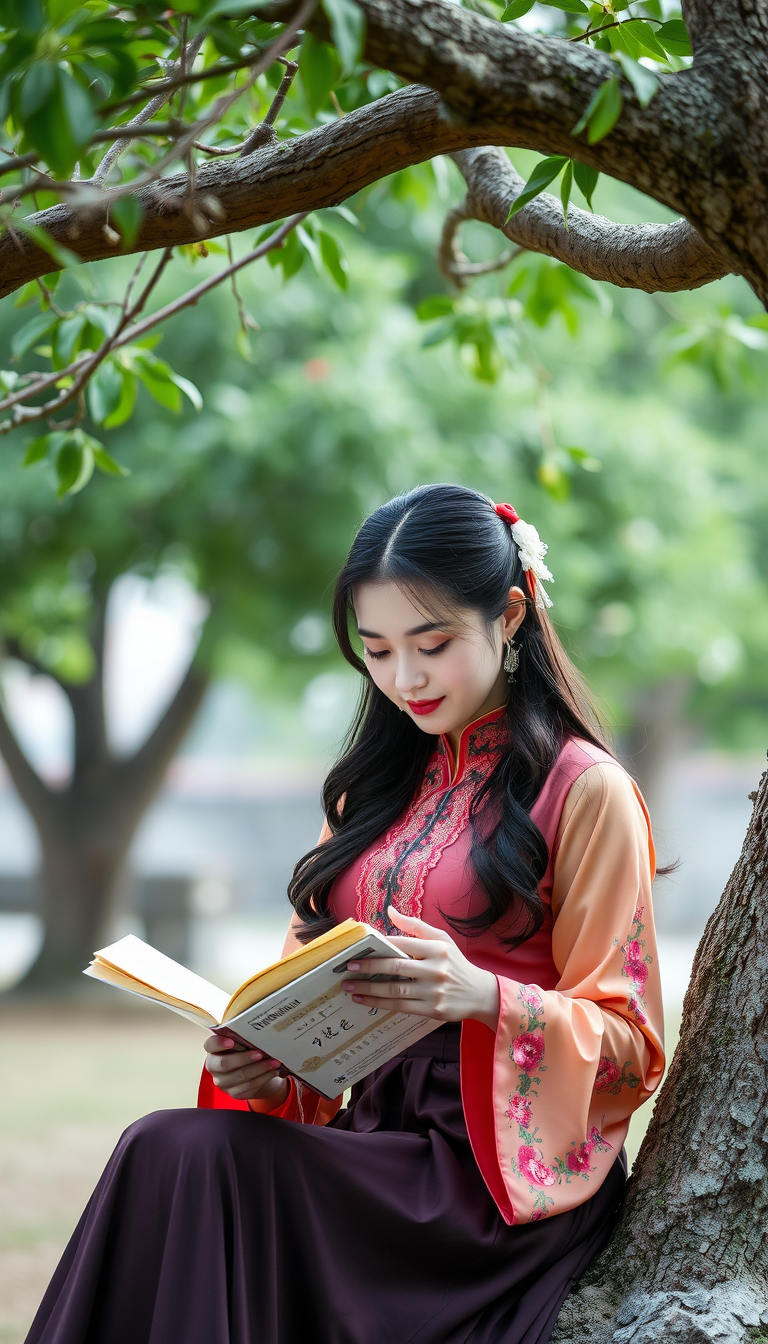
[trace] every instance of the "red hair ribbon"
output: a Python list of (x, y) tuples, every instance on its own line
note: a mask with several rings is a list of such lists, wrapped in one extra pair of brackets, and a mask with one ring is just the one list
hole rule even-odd
[(520, 521), (519, 516), (513, 507), (507, 503), (499, 503), (494, 505), (494, 509), (499, 516), (512, 525)]
[[(494, 504), (494, 509), (499, 516), (511, 525), (516, 523), (521, 520), (514, 507), (507, 503)], [(531, 596), (535, 602), (536, 596), (535, 576), (531, 570), (525, 570), (527, 584)]]

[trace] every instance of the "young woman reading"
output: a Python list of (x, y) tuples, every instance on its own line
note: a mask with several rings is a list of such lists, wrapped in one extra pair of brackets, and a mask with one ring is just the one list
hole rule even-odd
[(459, 486), (421, 487), (378, 508), (361, 527), (337, 583), (333, 622), (343, 656), (362, 674), (362, 700), (345, 750), (322, 789), (326, 820), (320, 843), (297, 863), (289, 891), (294, 908), (286, 951), (353, 915), (384, 930), (410, 958), (375, 963), (393, 982), (355, 981), (367, 964), (350, 965), (344, 991), (363, 1004), (428, 1016), (444, 1024), (357, 1084), (346, 1107), (279, 1075), (275, 1061), (210, 1037), (198, 1109), (150, 1114), (124, 1133), (62, 1259), (29, 1335), (29, 1344), (527, 1344), (547, 1344), (566, 1294), (610, 1236), (625, 1183), (623, 1144), (631, 1114), (655, 1090), (663, 1073), (662, 1010), (651, 906), (654, 854), (648, 815), (638, 789), (603, 741), (583, 687), (548, 621), (543, 543), (511, 507)]

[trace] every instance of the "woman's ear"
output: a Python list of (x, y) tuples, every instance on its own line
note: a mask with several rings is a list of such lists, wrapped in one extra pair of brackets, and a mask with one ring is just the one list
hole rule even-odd
[(503, 617), (504, 624), (502, 633), (505, 641), (513, 637), (525, 617), (527, 606), (526, 596), (520, 587), (514, 586), (509, 589), (509, 603)]

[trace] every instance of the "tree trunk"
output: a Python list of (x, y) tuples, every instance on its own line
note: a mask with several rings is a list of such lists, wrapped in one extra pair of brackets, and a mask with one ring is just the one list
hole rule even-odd
[[(25, 757), (6, 718), (0, 708), (0, 748), (11, 777), (38, 830), (44, 860), (40, 877), (44, 940), (38, 957), (16, 990), (62, 990), (80, 984), (80, 975), (95, 949), (106, 941), (118, 906), (126, 856), (139, 823), (162, 783), (166, 770), (194, 718), (207, 686), (207, 679), (192, 665), (152, 733), (133, 757), (113, 757), (107, 744), (103, 708), (103, 673), (104, 595), (98, 604), (91, 634), (97, 668), (91, 682), (79, 687), (60, 682), (71, 703), (75, 728), (74, 772), (69, 786), (61, 791), (48, 788)], [(9, 650), (15, 656), (24, 656), (17, 649)]]
[(629, 1183), (626, 1201), (614, 1237), (562, 1309), (553, 1340), (565, 1344), (736, 1344), (768, 1339), (768, 880), (768, 770), (762, 778), (742, 853), (699, 945), (684, 1006), (680, 1040)]

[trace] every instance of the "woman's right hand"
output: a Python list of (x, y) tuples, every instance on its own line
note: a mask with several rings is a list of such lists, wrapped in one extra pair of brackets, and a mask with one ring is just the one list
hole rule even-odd
[(236, 1050), (234, 1039), (213, 1035), (206, 1039), (204, 1046), (207, 1053), (206, 1066), (216, 1085), (234, 1099), (241, 1100), (257, 1099), (279, 1106), (287, 1099), (290, 1084), (278, 1075), (279, 1062), (258, 1050)]

